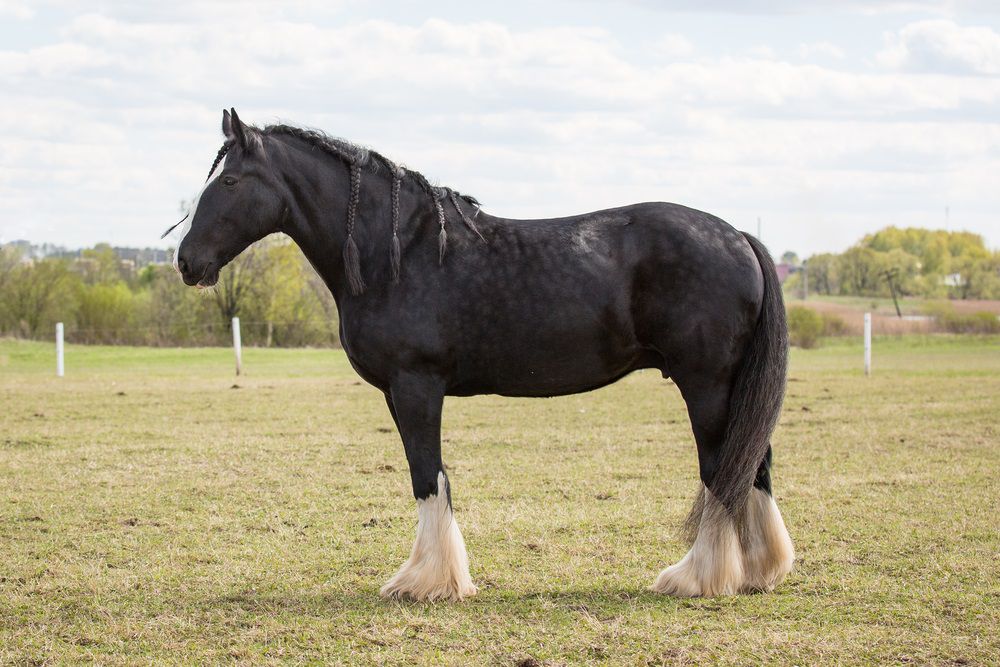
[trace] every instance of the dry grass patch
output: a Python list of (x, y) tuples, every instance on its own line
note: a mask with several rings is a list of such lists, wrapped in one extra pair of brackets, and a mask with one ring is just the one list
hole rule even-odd
[(550, 400), (483, 397), (446, 401), (445, 456), (451, 471), (455, 504), (481, 594), (466, 603), (432, 605), (381, 601), (376, 591), (408, 554), (416, 518), (403, 453), (379, 392), (359, 382), (340, 351), (246, 349), (247, 376), (233, 382), (230, 351), (68, 347), (66, 379), (53, 378), (50, 345), (0, 341), (0, 664), (324, 663), (357, 664), (755, 664), (886, 663), (987, 664), (998, 656), (1000, 541), (995, 507), (1000, 503), (1000, 341), (996, 338), (917, 337), (875, 341), (875, 377), (862, 378), (860, 346), (847, 341), (793, 354), (788, 399), (776, 439), (776, 493), (800, 555), (796, 570), (774, 594), (703, 600), (668, 600), (645, 590), (660, 569), (685, 553), (676, 532), (696, 488), (695, 452), (684, 407), (674, 386), (653, 372), (639, 373), (599, 392)]

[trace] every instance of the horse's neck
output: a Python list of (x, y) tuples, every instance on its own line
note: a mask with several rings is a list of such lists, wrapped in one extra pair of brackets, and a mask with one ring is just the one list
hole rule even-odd
[(344, 224), (349, 193), (348, 167), (333, 160), (317, 159), (293, 148), (287, 148), (281, 169), (288, 193), (288, 220), (284, 231), (293, 239), (324, 281), (339, 304), (345, 291), (342, 254), (346, 235)]
[[(287, 232), (299, 246), (331, 291), (339, 307), (348, 293), (344, 268), (344, 247), (347, 239), (348, 209), (351, 192), (350, 166), (338, 161), (292, 149), (287, 151), (286, 164), (282, 165), (290, 199), (290, 214)], [(353, 239), (360, 255), (361, 270), (366, 286), (365, 294), (374, 294), (390, 282), (389, 249), (392, 238), (392, 201), (393, 179), (390, 173), (375, 173), (364, 169), (361, 174), (360, 201), (354, 213)], [(411, 237), (411, 231), (434, 205), (428, 193), (404, 181), (399, 192), (399, 233), (401, 238)]]

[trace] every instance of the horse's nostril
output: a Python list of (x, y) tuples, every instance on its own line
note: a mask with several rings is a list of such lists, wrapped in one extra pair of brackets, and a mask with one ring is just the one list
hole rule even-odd
[(188, 266), (186, 260), (181, 257), (178, 261), (178, 268), (182, 274), (188, 274)]

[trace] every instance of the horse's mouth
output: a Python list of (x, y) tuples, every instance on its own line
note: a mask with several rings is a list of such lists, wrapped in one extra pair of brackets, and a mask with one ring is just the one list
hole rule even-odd
[(215, 264), (210, 264), (207, 268), (201, 279), (197, 282), (196, 287), (199, 289), (211, 288), (217, 284), (219, 277), (219, 270), (213, 268)]

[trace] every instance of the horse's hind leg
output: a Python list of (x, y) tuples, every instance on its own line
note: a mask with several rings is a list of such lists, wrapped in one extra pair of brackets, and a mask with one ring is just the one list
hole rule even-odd
[(733, 594), (739, 592), (744, 580), (744, 566), (736, 524), (725, 508), (708, 489), (706, 480), (711, 479), (718, 464), (718, 459), (725, 433), (728, 414), (729, 381), (707, 383), (699, 382), (696, 387), (682, 387), (698, 448), (700, 473), (703, 484), (685, 525), (691, 544), (690, 550), (680, 561), (662, 571), (652, 586), (652, 591), (670, 595), (691, 597)]
[(771, 591), (791, 569), (794, 558), (794, 549), (780, 512), (772, 494), (770, 474), (772, 453), (769, 447), (765, 459), (761, 463), (748, 500), (744, 516), (743, 547), (745, 571), (744, 591)]
[(449, 482), (443, 468), (440, 447), (441, 412), (443, 403), (443, 385), (431, 378), (402, 374), (393, 384), (386, 398), (403, 440), (418, 510), (418, 521), (415, 541), (409, 558), (379, 592), (384, 597), (405, 598), (430, 601), (444, 599), (456, 601), (475, 594), (477, 590), (470, 577), (464, 540), (453, 515)]
[(657, 592), (680, 596), (709, 596), (771, 590), (790, 570), (794, 556), (791, 542), (780, 513), (771, 495), (770, 474), (770, 448), (756, 469), (756, 478), (743, 507), (734, 509), (725, 507), (712, 491), (716, 475), (721, 467), (730, 409), (730, 382), (697, 379), (679, 383), (686, 400), (698, 448), (701, 490), (686, 523), (691, 548), (681, 561), (663, 570), (652, 587)]

